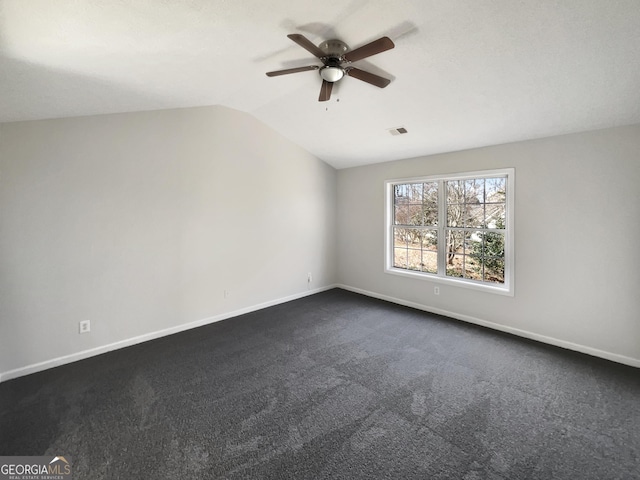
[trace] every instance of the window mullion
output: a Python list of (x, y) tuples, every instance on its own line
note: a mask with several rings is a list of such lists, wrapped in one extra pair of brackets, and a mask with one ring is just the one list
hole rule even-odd
[(446, 227), (446, 203), (445, 180), (438, 180), (438, 248), (437, 252), (438, 276), (445, 276), (446, 268), (446, 259), (445, 255), (446, 251), (446, 239), (445, 235)]

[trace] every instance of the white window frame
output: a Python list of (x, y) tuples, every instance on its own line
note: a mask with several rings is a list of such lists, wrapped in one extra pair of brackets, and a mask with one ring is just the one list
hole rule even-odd
[[(514, 238), (515, 168), (503, 168), (498, 169), (416, 177), (388, 180), (384, 181), (385, 195), (385, 250), (384, 269), (385, 273), (411, 278), (510, 296), (514, 296)], [(496, 284), (455, 277), (445, 276), (445, 254), (444, 231), (446, 227), (446, 192), (444, 185), (446, 181), (475, 179), (482, 178), (494, 178), (497, 177), (506, 177), (506, 197), (505, 259), (504, 284)], [(400, 184), (420, 183), (438, 181), (438, 274), (413, 271), (394, 267), (393, 236), (394, 222), (394, 186)]]

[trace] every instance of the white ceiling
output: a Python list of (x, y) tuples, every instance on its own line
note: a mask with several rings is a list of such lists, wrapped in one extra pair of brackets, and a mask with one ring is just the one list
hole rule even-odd
[[(112, 0), (0, 0), (0, 122), (219, 104), (248, 112), (318, 157), (339, 168), (640, 122), (640, 5), (638, 0)], [(340, 38), (353, 49), (386, 34), (395, 42), (396, 48), (353, 64), (358, 67), (393, 79), (388, 87), (382, 90), (348, 76), (335, 85), (331, 102), (317, 102), (321, 80), (315, 71), (270, 78), (264, 72), (319, 63), (313, 56), (285, 36), (290, 33), (301, 33), (317, 44), (329, 38)], [(404, 126), (410, 133), (393, 137), (387, 129)]]

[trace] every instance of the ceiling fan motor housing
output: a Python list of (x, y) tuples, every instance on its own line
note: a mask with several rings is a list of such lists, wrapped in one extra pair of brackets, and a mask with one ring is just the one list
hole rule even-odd
[(345, 43), (340, 40), (336, 39), (333, 39), (322, 42), (319, 46), (320, 50), (326, 53), (327, 57), (334, 57), (338, 59), (348, 51), (348, 47)]
[(320, 68), (319, 73), (323, 80), (333, 83), (339, 81), (345, 75), (345, 71), (342, 67), (342, 55), (348, 51), (348, 46), (343, 42), (337, 39), (333, 39), (320, 43), (319, 48), (327, 55), (323, 60), (324, 66)]

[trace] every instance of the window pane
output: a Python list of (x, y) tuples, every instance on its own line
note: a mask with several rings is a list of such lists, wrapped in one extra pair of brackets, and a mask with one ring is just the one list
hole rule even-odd
[(452, 227), (462, 227), (464, 224), (464, 205), (457, 204), (447, 206), (447, 226)]
[(402, 247), (406, 249), (409, 237), (407, 229), (399, 228), (394, 228), (394, 247)]
[(485, 259), (485, 267), (484, 280), (488, 282), (504, 284), (504, 274), (505, 273), (504, 260), (503, 258), (490, 258)]
[(424, 184), (423, 185), (423, 215), (422, 224), (429, 226), (436, 226), (438, 221), (438, 182), (429, 182)]
[(394, 185), (394, 204), (400, 204), (407, 203), (407, 199), (408, 195), (409, 185), (405, 184)]
[(407, 229), (407, 240), (409, 248), (413, 248), (420, 249), (421, 247), (421, 230), (417, 229)]
[(473, 228), (484, 227), (484, 204), (478, 205), (466, 205), (465, 214), (465, 222), (464, 226)]
[(421, 204), (411, 204), (407, 206), (408, 214), (407, 225), (422, 225), (423, 220), (422, 218), (423, 210)]
[(422, 249), (426, 251), (432, 251), (437, 252), (437, 230), (426, 230), (422, 232)]
[(478, 231), (476, 232), (465, 232), (464, 250), (464, 254), (469, 255), (474, 255), (478, 257), (482, 255), (482, 231)]
[(504, 229), (506, 225), (506, 208), (505, 204), (487, 204), (485, 208), (486, 211), (485, 215), (486, 215), (485, 219), (487, 228), (493, 228)]
[(464, 181), (453, 180), (455, 181), (446, 181), (447, 189), (447, 205), (453, 204), (464, 203)]
[(447, 262), (446, 269), (446, 275), (453, 277), (463, 277), (463, 255), (455, 255)]
[(423, 251), (422, 267), (422, 271), (429, 273), (437, 274), (437, 252), (429, 251)]
[(423, 203), (422, 220), (422, 224), (426, 226), (437, 226), (438, 222), (438, 207), (437, 203), (426, 202)]
[(488, 256), (497, 257), (504, 257), (504, 235), (502, 232), (490, 231), (486, 231), (482, 234), (483, 240), (483, 256), (488, 257)]
[(462, 249), (464, 240), (464, 231), (456, 230), (446, 230), (446, 245), (447, 259), (449, 260), (454, 254), (458, 253), (462, 253)]
[(402, 268), (406, 269), (407, 265), (407, 248), (394, 248), (394, 267), (398, 268)]
[(464, 256), (464, 263), (463, 270), (465, 278), (476, 280), (482, 280), (482, 270), (480, 266), (469, 256)]
[(438, 196), (438, 182), (428, 182), (423, 184), (423, 197), (424, 201), (432, 202), (437, 204)]
[(409, 211), (409, 207), (406, 205), (396, 205), (395, 207), (394, 224), (399, 225), (407, 225), (409, 221), (410, 216)]
[(417, 249), (413, 249), (409, 248), (407, 252), (407, 264), (408, 262), (407, 268), (411, 270), (422, 271), (422, 261), (421, 250)]
[(473, 204), (484, 203), (484, 179), (472, 179), (464, 181), (465, 191), (465, 203)]
[(419, 204), (422, 203), (422, 196), (423, 184), (420, 183), (416, 184), (408, 184), (407, 193), (407, 199), (408, 203), (415, 203)]
[(486, 192), (485, 203), (506, 203), (506, 178), (487, 178), (486, 181)]

